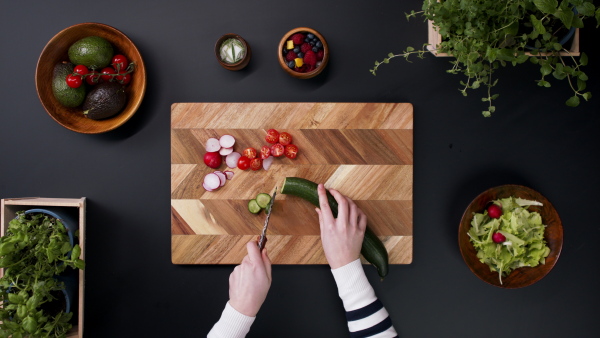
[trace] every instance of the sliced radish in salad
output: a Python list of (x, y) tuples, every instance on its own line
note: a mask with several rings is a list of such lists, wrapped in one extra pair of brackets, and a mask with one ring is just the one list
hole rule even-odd
[(221, 148), (221, 146), (219, 140), (215, 138), (209, 138), (206, 143), (206, 151), (209, 152), (216, 152), (220, 150)]
[(216, 172), (213, 174), (215, 174), (219, 177), (220, 181), (220, 187), (224, 186), (226, 181), (226, 175), (224, 173), (220, 172)]
[(231, 168), (236, 168), (239, 159), (242, 155), (240, 153), (236, 152), (232, 152), (231, 154), (227, 155), (226, 160), (225, 160), (228, 167)]
[(213, 190), (215, 189), (211, 189), (206, 186), (206, 183), (203, 183), (202, 185), (205, 190), (209, 192), (215, 191)]
[(229, 148), (222, 148), (219, 150), (219, 154), (223, 156), (226, 156), (232, 153), (233, 151), (233, 147)]
[(229, 135), (224, 135), (220, 137), (219, 142), (221, 147), (226, 148), (232, 148), (235, 143), (235, 139), (233, 136)]
[(270, 166), (271, 166), (274, 159), (274, 157), (272, 156), (270, 156), (263, 160), (263, 161), (262, 165), (264, 170), (269, 170)]
[(232, 171), (224, 171), (224, 173), (226, 176), (227, 180), (231, 180), (233, 178), (234, 174), (234, 172)]
[(205, 176), (204, 181), (205, 188), (211, 189), (214, 190), (220, 187), (221, 185), (221, 181), (218, 175), (213, 173), (210, 173)]

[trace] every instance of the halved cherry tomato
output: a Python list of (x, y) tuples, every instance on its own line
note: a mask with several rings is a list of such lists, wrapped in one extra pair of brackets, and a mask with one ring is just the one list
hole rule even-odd
[(95, 71), (90, 71), (92, 72), (88, 73), (86, 77), (85, 76), (86, 82), (90, 85), (95, 85), (99, 83), (100, 75), (99, 73)]
[(74, 73), (78, 74), (83, 76), (84, 75), (88, 74), (89, 72), (88, 68), (84, 65), (78, 65), (74, 67)]
[(290, 144), (285, 146), (284, 155), (289, 158), (291, 159), (295, 159), (297, 156), (298, 151), (298, 147), (296, 145)]
[(80, 75), (76, 75), (71, 74), (67, 75), (66, 80), (67, 85), (72, 88), (79, 88), (82, 84), (82, 78)]
[(116, 69), (119, 72), (125, 72), (126, 68), (128, 67), (129, 63), (128, 59), (123, 55), (119, 54), (115, 55), (114, 55), (112, 59), (111, 64), (115, 70)]
[(250, 167), (251, 159), (247, 158), (249, 157), (241, 156), (238, 161), (237, 167), (242, 170), (246, 170)]
[(279, 140), (279, 132), (274, 129), (269, 129), (265, 138), (267, 142), (273, 144), (278, 142)]
[(253, 159), (257, 157), (257, 152), (255, 148), (249, 147), (250, 148), (246, 148), (243, 152), (242, 155), (250, 159)]
[(271, 148), (271, 153), (274, 157), (278, 157), (282, 155), (283, 155), (285, 149), (283, 145), (279, 143), (275, 143)]
[(101, 74), (104, 74), (102, 75), (101, 76), (102, 80), (107, 81), (112, 81), (113, 77), (112, 75), (116, 74), (116, 71), (111, 67), (106, 67), (101, 70)]
[(270, 147), (265, 145), (266, 146), (262, 146), (261, 151), (261, 156), (260, 156), (263, 160), (267, 158), (271, 155), (271, 151)]
[(258, 158), (255, 158), (251, 160), (250, 164), (250, 168), (254, 171), (256, 171), (262, 168), (262, 159)]
[(292, 142), (292, 137), (289, 133), (285, 132), (283, 132), (279, 134), (279, 143), (285, 146), (291, 144)]

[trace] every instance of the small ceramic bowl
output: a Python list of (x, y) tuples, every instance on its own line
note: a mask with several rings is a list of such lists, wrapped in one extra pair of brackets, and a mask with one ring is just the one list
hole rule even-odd
[[(236, 34), (231, 33), (223, 35), (219, 38), (215, 44), (215, 55), (220, 65), (226, 69), (234, 71), (241, 70), (247, 66), (251, 58), (251, 49), (249, 44), (240, 36)], [(237, 62), (233, 63), (225, 62), (221, 57), (220, 52), (221, 46), (227, 39), (235, 39), (241, 42), (246, 52), (243, 58)]]
[[(322, 72), (327, 65), (330, 55), (328, 45), (324, 37), (317, 31), (313, 29), (305, 27), (298, 27), (287, 32), (282, 38), (279, 44), (277, 53), (278, 60), (281, 67), (286, 73), (293, 77), (301, 79), (308, 79), (316, 76)], [(324, 54), (319, 66), (313, 70), (308, 72), (299, 72), (289, 67), (283, 54), (283, 50), (286, 46), (288, 40), (296, 33), (313, 34), (321, 41)]]
[[(462, 217), (458, 235), (460, 252), (469, 269), (479, 278), (487, 283), (498, 287), (512, 289), (532, 285), (547, 275), (555, 265), (561, 253), (563, 242), (563, 230), (561, 221), (557, 212), (551, 203), (540, 193), (528, 187), (517, 185), (503, 185), (486, 190), (478, 196), (469, 204)], [(538, 212), (541, 216), (543, 224), (547, 225), (544, 233), (544, 237), (550, 250), (549, 256), (545, 260), (545, 264), (541, 264), (535, 267), (522, 267), (514, 270), (507, 276), (502, 278), (502, 284), (500, 284), (498, 273), (490, 270), (489, 266), (479, 261), (476, 250), (470, 241), (468, 233), (474, 212), (479, 213), (483, 212), (491, 201), (502, 198), (506, 198), (511, 196), (541, 202), (544, 206), (530, 206), (527, 210)]]
[[(130, 119), (138, 109), (144, 96), (146, 87), (146, 74), (144, 62), (138, 50), (132, 41), (124, 34), (115, 28), (101, 23), (81, 23), (67, 28), (58, 33), (47, 43), (38, 60), (35, 77), (36, 89), (41, 103), (50, 116), (58, 123), (66, 128), (79, 133), (92, 134), (104, 133), (120, 126)], [(88, 36), (99, 36), (109, 41), (117, 53), (125, 55), (131, 62), (135, 62), (136, 66), (132, 76), (131, 83), (126, 86), (127, 103), (120, 113), (110, 118), (102, 120), (92, 120), (83, 115), (81, 107), (71, 108), (64, 107), (55, 98), (52, 91), (52, 80), (54, 65), (64, 61), (69, 61), (68, 50), (73, 43)]]

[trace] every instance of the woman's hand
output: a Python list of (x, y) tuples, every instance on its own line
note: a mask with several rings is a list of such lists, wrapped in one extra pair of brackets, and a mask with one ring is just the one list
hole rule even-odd
[(357, 207), (355, 203), (349, 198), (344, 196), (337, 191), (332, 189), (328, 190), (338, 203), (338, 213), (337, 218), (334, 218), (327, 199), (326, 191), (323, 184), (319, 184), (318, 189), (320, 208), (316, 209), (319, 216), (322, 243), (325, 254), (331, 268), (334, 269), (341, 267), (359, 258), (367, 222), (367, 218), (363, 211)]

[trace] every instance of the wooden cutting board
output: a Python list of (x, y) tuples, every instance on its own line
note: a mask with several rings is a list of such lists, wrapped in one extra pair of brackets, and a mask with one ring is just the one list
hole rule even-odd
[[(247, 252), (245, 244), (260, 235), (265, 217), (264, 213), (253, 215), (247, 211), (247, 202), (261, 192), (272, 193), (276, 186), (280, 189), (285, 177), (294, 176), (325, 183), (326, 187), (336, 189), (353, 199), (367, 215), (369, 227), (379, 236), (388, 250), (390, 264), (408, 264), (412, 262), (413, 244), (413, 109), (410, 103), (174, 103), (171, 110), (171, 223), (172, 263), (177, 264), (239, 264)], [(273, 264), (327, 264), (321, 245), (318, 218), (313, 206), (303, 199), (278, 193), (267, 233), (267, 248)], [(207, 193), (202, 186), (204, 176), (214, 170), (204, 165), (205, 142), (209, 138), (229, 134), (236, 138), (235, 151), (241, 152), (248, 147), (260, 148), (265, 143), (266, 131), (271, 128), (289, 132), (299, 149), (298, 157), (294, 161), (284, 157), (276, 158), (268, 171), (227, 169), (225, 163), (220, 170), (231, 170), (235, 173), (233, 178), (217, 191)]]

